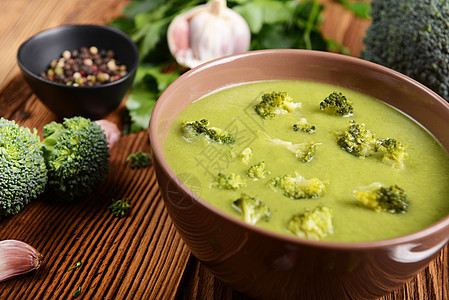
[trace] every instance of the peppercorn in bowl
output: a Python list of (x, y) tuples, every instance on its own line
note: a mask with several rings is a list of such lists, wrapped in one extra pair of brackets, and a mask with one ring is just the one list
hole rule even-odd
[(17, 56), (18, 64), (27, 83), (42, 102), (54, 113), (59, 117), (83, 116), (95, 119), (103, 118), (119, 106), (133, 82), (139, 62), (139, 53), (137, 47), (130, 37), (119, 30), (112, 27), (99, 25), (64, 25), (38, 33), (23, 43), (19, 48)]

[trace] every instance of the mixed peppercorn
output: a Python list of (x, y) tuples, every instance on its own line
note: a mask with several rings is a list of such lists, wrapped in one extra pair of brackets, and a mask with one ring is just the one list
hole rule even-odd
[(113, 50), (99, 50), (97, 47), (93, 46), (89, 48), (85, 47), (71, 51), (66, 50), (62, 53), (61, 58), (52, 60), (47, 71), (40, 74), (42, 78), (55, 82), (67, 85), (78, 86), (92, 86), (99, 85), (115, 81), (121, 78), (127, 74), (127, 67), (114, 58), (115, 54)]

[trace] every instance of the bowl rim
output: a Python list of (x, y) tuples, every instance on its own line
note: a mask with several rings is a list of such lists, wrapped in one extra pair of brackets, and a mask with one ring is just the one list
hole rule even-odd
[[(151, 115), (149, 130), (149, 135), (152, 152), (161, 167), (167, 174), (171, 178), (176, 178), (175, 182), (185, 193), (193, 198), (195, 202), (230, 222), (234, 223), (243, 228), (249, 231), (290, 244), (300, 246), (307, 246), (325, 249), (340, 250), (360, 250), (364, 251), (401, 245), (420, 246), (413, 242), (439, 232), (449, 227), (449, 214), (431, 225), (409, 234), (387, 239), (362, 242), (347, 242), (317, 241), (288, 235), (272, 231), (256, 226), (248, 224), (241, 220), (219, 209), (206, 201), (189, 189), (178, 177), (168, 163), (163, 153), (163, 150), (158, 140), (157, 127), (159, 112), (163, 104), (159, 99), (163, 99), (169, 95), (181, 85), (190, 77), (203, 70), (244, 58), (249, 56), (266, 55), (307, 55), (330, 58), (343, 61), (349, 64), (359, 64), (366, 68), (384, 73), (401, 81), (409, 85), (412, 85), (426, 93), (431, 94), (435, 100), (449, 107), (449, 105), (443, 98), (427, 87), (415, 80), (403, 74), (391, 69), (375, 63), (356, 57), (335, 53), (323, 51), (299, 49), (268, 49), (264, 50), (255, 50), (223, 57), (206, 62), (184, 73), (166, 88), (157, 101)], [(434, 247), (438, 247), (437, 252), (449, 239), (449, 234), (443, 244), (439, 243)]]
[[(118, 29), (109, 25), (89, 24), (67, 24), (43, 30), (35, 34), (26, 40), (19, 46), (16, 57), (19, 67), (30, 76), (44, 83), (57, 87), (63, 87), (71, 89), (99, 89), (115, 85), (127, 80), (130, 77), (134, 76), (140, 63), (140, 54), (137, 46), (130, 36)], [(134, 58), (131, 68), (127, 70), (127, 74), (115, 81), (95, 86), (73, 86), (55, 82), (45, 79), (31, 71), (24, 63), (22, 60), (22, 53), (27, 45), (36, 39), (59, 32), (69, 30), (77, 29), (77, 28), (85, 30), (98, 29), (108, 31), (118, 35), (125, 39), (128, 43), (132, 51)]]

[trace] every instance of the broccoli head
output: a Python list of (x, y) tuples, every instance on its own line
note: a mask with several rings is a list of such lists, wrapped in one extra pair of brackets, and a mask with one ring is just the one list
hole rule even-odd
[(285, 92), (272, 91), (274, 92), (262, 94), (262, 101), (255, 106), (255, 111), (263, 118), (271, 118), (282, 114), (291, 112), (297, 108), (301, 107), (301, 103), (295, 103), (291, 97)]
[(380, 140), (379, 145), (380, 143), (379, 150), (384, 152), (382, 160), (383, 162), (392, 166), (396, 168), (400, 169), (404, 167), (404, 162), (409, 156), (406, 150), (406, 146), (403, 145), (395, 139), (389, 138)]
[(294, 132), (295, 131), (300, 131), (308, 133), (314, 133), (316, 130), (316, 126), (312, 125), (308, 123), (307, 119), (303, 118), (301, 118), (298, 123), (295, 123), (292, 128)]
[(341, 93), (338, 93), (334, 91), (320, 103), (320, 109), (326, 112), (337, 115), (342, 116), (349, 116), (353, 114), (353, 109), (352, 102), (348, 99)]
[(119, 218), (123, 218), (126, 214), (130, 207), (129, 200), (129, 198), (123, 198), (125, 199), (120, 199), (116, 201), (112, 200), (114, 201), (108, 208), (115, 217)]
[(182, 130), (185, 138), (189, 141), (196, 137), (201, 136), (205, 138), (209, 141), (216, 142), (222, 144), (232, 144), (236, 141), (229, 133), (219, 128), (209, 127), (209, 121), (205, 119), (200, 119), (202, 120), (189, 122), (190, 121), (184, 121), (181, 125)]
[(311, 198), (317, 198), (323, 196), (326, 192), (326, 185), (328, 181), (324, 182), (316, 178), (306, 179), (302, 176), (298, 174), (294, 177), (290, 175), (285, 175), (281, 177), (276, 177), (271, 180), (268, 185), (273, 188), (278, 188), (284, 191), (284, 195), (288, 197), (296, 199)]
[(35, 129), (33, 132), (28, 128), (22, 127), (11, 120), (0, 118), (0, 217), (11, 215), (18, 213), (24, 206), (44, 192), (47, 180), (47, 172), (42, 151), (40, 147), (40, 139)]
[(308, 142), (297, 144), (293, 144), (292, 142), (279, 139), (274, 139), (267, 136), (266, 139), (274, 144), (282, 146), (294, 154), (297, 159), (303, 162), (309, 162), (315, 157), (316, 151), (316, 146), (321, 144), (320, 143)]
[(150, 154), (150, 153), (143, 152), (141, 151), (137, 151), (137, 152), (129, 154), (126, 159), (126, 162), (130, 162), (130, 166), (132, 169), (136, 168), (141, 169), (139, 168), (144, 168), (152, 165), (152, 160)]
[(240, 212), (245, 222), (252, 225), (256, 224), (260, 219), (267, 219), (270, 215), (270, 209), (262, 202), (258, 198), (252, 197), (246, 194), (242, 193), (238, 199), (234, 201), (232, 206), (239, 212)]
[(370, 156), (377, 152), (383, 153), (382, 162), (383, 162), (395, 168), (400, 169), (404, 167), (404, 162), (409, 156), (406, 150), (406, 146), (393, 138), (381, 139), (376, 138), (375, 134), (367, 129), (363, 123), (358, 124), (354, 121), (350, 121), (349, 127), (344, 131), (339, 131), (335, 133), (337, 137), (337, 143), (342, 149), (355, 156), (363, 158)]
[(264, 161), (262, 161), (257, 164), (253, 165), (248, 169), (247, 173), (248, 177), (252, 178), (256, 180), (265, 178), (265, 175), (271, 174), (271, 172), (267, 170), (266, 170)]
[(226, 175), (222, 173), (218, 173), (217, 177), (215, 179), (212, 183), (212, 187), (214, 187), (222, 189), (230, 189), (235, 190), (246, 186), (246, 180), (242, 179), (240, 176), (233, 173), (229, 175)]
[(310, 162), (314, 157), (316, 153), (316, 147), (317, 143), (303, 143), (302, 144), (298, 144), (294, 145), (298, 147), (296, 147), (295, 156), (296, 158), (303, 162)]
[(365, 124), (361, 123), (357, 123), (354, 121), (350, 121), (350, 125), (343, 131), (339, 131), (335, 133), (337, 137), (337, 143), (342, 149), (355, 156), (364, 158), (369, 156), (373, 154), (378, 151), (378, 142), (374, 133), (373, 133), (366, 128)]
[(51, 122), (43, 127), (43, 135), (44, 139), (42, 146), (48, 172), (48, 177), (47, 190), (62, 199), (69, 200), (86, 196), (92, 193), (97, 186), (103, 181), (110, 168), (109, 159), (108, 145), (105, 134), (99, 125), (89, 119), (81, 117), (75, 117), (71, 118), (64, 118), (63, 123)]
[(320, 205), (311, 211), (307, 210), (303, 213), (295, 215), (292, 217), (288, 224), (288, 229), (298, 237), (303, 238), (314, 240), (321, 240), (330, 234), (333, 234), (332, 211), (328, 208), (322, 205)]
[(372, 21), (363, 40), (365, 48), (361, 55), (361, 58), (383, 65), (411, 77), (425, 85), (449, 101), (449, 28), (448, 24), (449, 16), (449, 2), (438, 0), (372, 0), (371, 5), (371, 13)]
[(380, 211), (384, 211), (392, 213), (406, 213), (409, 203), (406, 193), (403, 189), (395, 185), (385, 188), (381, 184), (376, 182), (366, 187), (361, 187), (353, 191), (354, 196), (363, 204), (368, 207), (369, 207), (378, 212)]

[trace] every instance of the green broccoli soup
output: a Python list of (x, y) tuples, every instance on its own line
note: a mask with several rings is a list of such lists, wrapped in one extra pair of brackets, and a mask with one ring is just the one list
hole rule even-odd
[(314, 82), (285, 80), (256, 82), (229, 87), (210, 94), (192, 103), (177, 116), (168, 133), (164, 149), (167, 161), (178, 177), (202, 198), (223, 211), (252, 225), (288, 235), (317, 240), (348, 242), (360, 242), (387, 239), (415, 232), (443, 218), (449, 211), (449, 160), (446, 152), (434, 137), (413, 120), (383, 102), (350, 89)]

